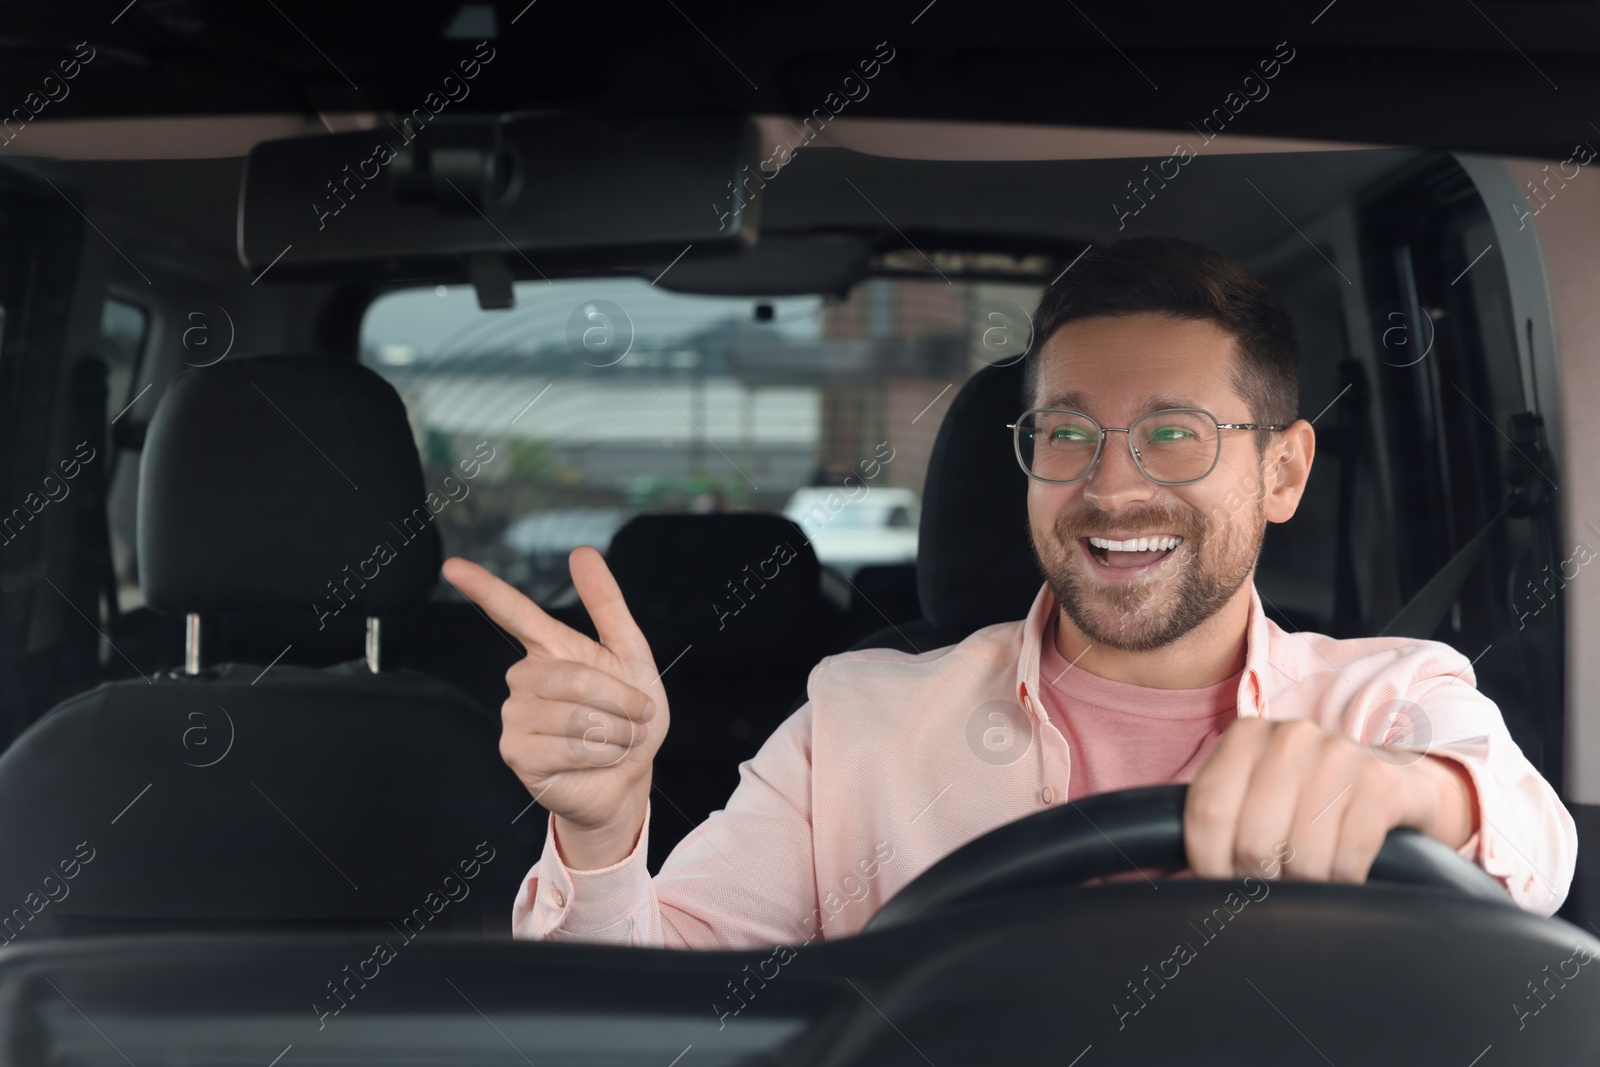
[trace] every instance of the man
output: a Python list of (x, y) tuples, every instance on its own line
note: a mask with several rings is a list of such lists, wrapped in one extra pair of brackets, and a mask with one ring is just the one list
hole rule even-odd
[(1293, 516), (1313, 465), (1314, 430), (1296, 415), (1296, 350), (1291, 322), (1268, 290), (1236, 263), (1191, 242), (1144, 238), (1093, 249), (1042, 294), (1026, 376), (1026, 411), (1011, 429), (1025, 470), (1032, 549), (1046, 580), (1025, 620), (988, 626), (955, 645), (914, 655), (879, 648), (827, 657), (810, 672), (807, 700), (744, 766), (731, 800), (679, 844), (652, 881), (645, 868), (653, 757), (669, 727), (668, 704), (655, 661), (598, 551), (581, 546), (569, 558), (574, 582), (598, 629), (598, 644), (555, 621), (510, 587), (464, 559), (447, 561), (446, 577), (525, 643), (529, 655), (509, 671), (501, 754), (551, 815), (546, 846), (513, 905), (517, 936), (676, 947), (755, 947), (851, 934), (915, 875), (974, 837), (1048, 806), (1094, 793), (1166, 782), (1192, 782), (1183, 824), (1193, 874), (1362, 882), (1389, 829), (1408, 825), (1443, 841), (1495, 877), (1522, 908), (1550, 915), (1565, 897), (1575, 865), (1574, 821), (1513, 742), (1495, 705), (1475, 689), (1469, 661), (1443, 643), (1396, 638), (1345, 640), (1282, 630), (1266, 617), (1252, 580), (1266, 525)]

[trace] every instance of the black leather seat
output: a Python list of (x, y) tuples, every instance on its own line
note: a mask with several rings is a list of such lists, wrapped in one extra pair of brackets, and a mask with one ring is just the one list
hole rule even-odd
[(853, 648), (887, 647), (917, 653), (957, 643), (984, 626), (1024, 618), (1044, 580), (1031, 555), (1027, 505), (1027, 477), (1015, 459), (1011, 434), (1006, 428), (1025, 408), (1022, 398), (1023, 366), (1019, 363), (987, 367), (973, 375), (954, 399), (935, 440), (924, 485), (918, 540), (917, 590), (921, 619), (879, 629), (856, 643)]
[[(102, 684), (57, 706), (26, 731), (0, 759), (0, 908), (0, 938), (175, 929), (352, 927), (397, 932), (507, 932), (515, 888), (541, 848), (545, 818), (498, 754), (498, 716), (444, 682), (408, 671), (372, 673), (361, 659), (320, 670), (263, 660)], [(183, 374), (172, 383), (150, 426), (142, 458), (138, 546), (142, 592), (154, 611), (202, 620), (216, 613), (295, 615), (362, 635), (364, 618), (416, 608), (437, 582), (439, 548), (420, 465), (401, 399), (379, 376), (352, 363), (313, 355), (237, 359)], [(361, 652), (359, 639), (344, 652), (348, 661)], [(67, 882), (62, 862), (81, 864)]]
[(608, 547), (607, 562), (655, 658), (672, 710), (672, 724), (655, 762), (648, 864), (653, 872), (682, 837), (725, 803), (738, 782), (738, 764), (753, 754), (803, 697), (807, 675), (823, 653), (825, 636), (841, 621), (821, 596), (819, 563), (801, 528), (779, 514), (747, 513), (637, 515), (619, 530)]
[(892, 624), (902, 625), (921, 617), (917, 588), (918, 582), (916, 563), (901, 564), (879, 564), (860, 566), (850, 580), (851, 587), (841, 648), (848, 648), (860, 639)]

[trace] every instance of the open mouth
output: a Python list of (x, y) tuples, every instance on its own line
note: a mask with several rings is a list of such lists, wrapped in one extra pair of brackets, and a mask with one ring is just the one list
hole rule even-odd
[(1086, 556), (1095, 564), (1098, 570), (1108, 572), (1108, 576), (1131, 576), (1158, 564), (1172, 554), (1185, 540), (1179, 535), (1158, 535), (1121, 539), (1092, 536), (1077, 539)]

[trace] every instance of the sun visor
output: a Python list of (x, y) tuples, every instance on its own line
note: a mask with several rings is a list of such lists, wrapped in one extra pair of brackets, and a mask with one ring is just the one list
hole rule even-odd
[(253, 147), (241, 187), (238, 233), (240, 259), (253, 276), (279, 281), (387, 280), (421, 276), (465, 279), (489, 257), (497, 257), (515, 278), (537, 278), (545, 267), (615, 269), (676, 259), (692, 247), (684, 262), (741, 251), (755, 244), (759, 198), (743, 193), (760, 163), (757, 126), (744, 117), (637, 118), (560, 115), (505, 120), (436, 118), (419, 130), (411, 119), (369, 130), (268, 141)]

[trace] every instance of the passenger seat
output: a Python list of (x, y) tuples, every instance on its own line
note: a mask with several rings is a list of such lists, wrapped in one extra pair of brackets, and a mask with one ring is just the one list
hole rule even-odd
[[(419, 932), (509, 933), (509, 908), (522, 876), (540, 852), (545, 819), (498, 753), (498, 716), (437, 678), (384, 668), (382, 619), (425, 603), (438, 578), (439, 547), (412, 433), (399, 396), (378, 374), (340, 358), (300, 355), (245, 358), (183, 373), (171, 384), (150, 426), (142, 457), (137, 550), (143, 596), (155, 611), (186, 620), (188, 667), (106, 684), (63, 702), (30, 727), (0, 759), (0, 907), (0, 943), (24, 937), (182, 930), (363, 928), (409, 938)], [(343, 663), (323, 669), (269, 662), (206, 664), (206, 619), (221, 614), (325, 618), (350, 638)]]

